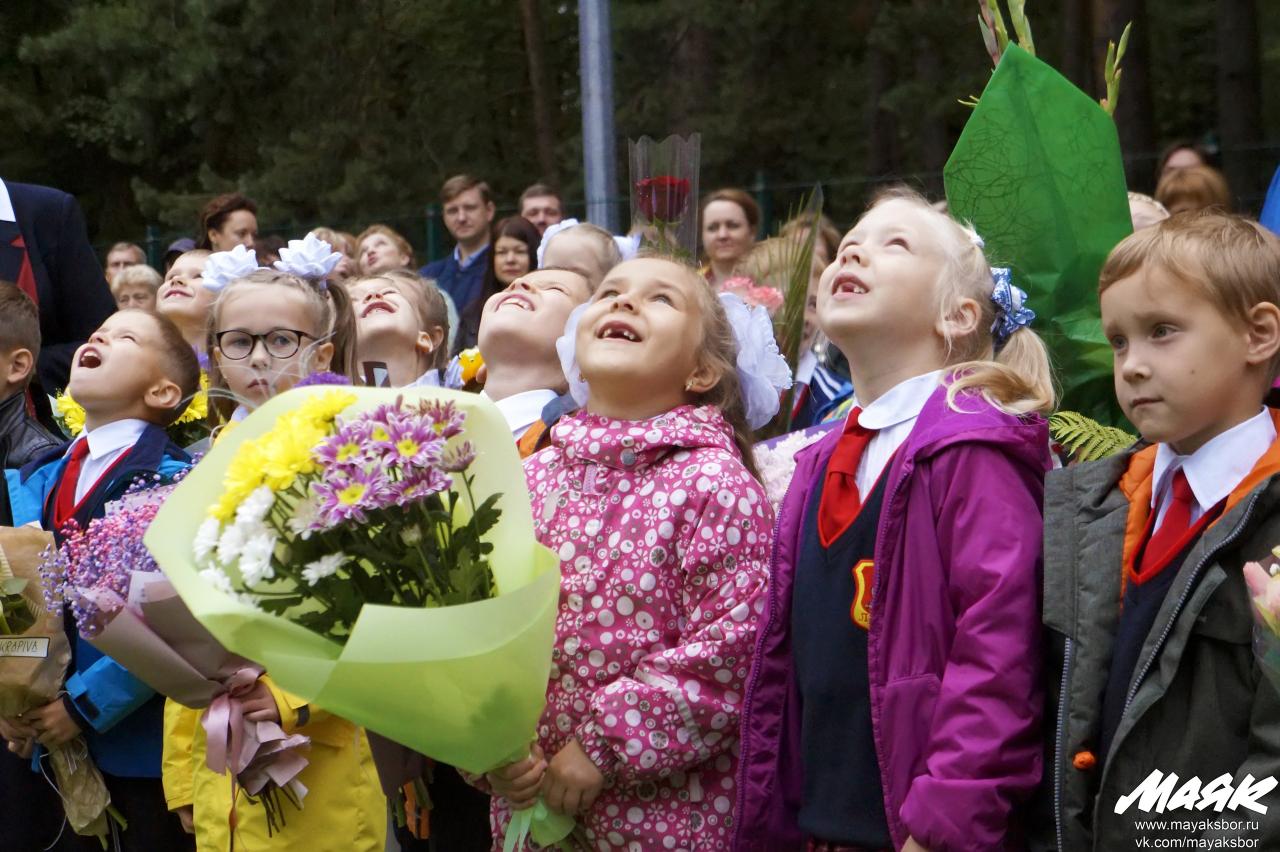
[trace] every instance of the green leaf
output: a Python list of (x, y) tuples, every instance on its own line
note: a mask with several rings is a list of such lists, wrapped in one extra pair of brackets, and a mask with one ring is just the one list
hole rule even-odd
[(1138, 438), (1118, 428), (1104, 425), (1082, 414), (1072, 411), (1060, 411), (1050, 416), (1050, 430), (1052, 437), (1070, 453), (1077, 462), (1093, 461), (1115, 455), (1134, 445)]

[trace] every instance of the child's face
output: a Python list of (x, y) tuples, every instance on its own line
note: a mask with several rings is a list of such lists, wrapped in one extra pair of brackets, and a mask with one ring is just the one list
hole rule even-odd
[[(67, 391), (84, 407), (92, 427), (125, 416), (142, 416), (147, 407), (171, 407), (179, 401), (180, 389), (166, 375), (162, 366), (164, 343), (155, 320), (145, 312), (130, 310), (112, 314), (74, 355)], [(173, 389), (173, 398), (167, 404), (159, 398), (165, 386)]]
[(542, 266), (570, 269), (589, 280), (596, 274), (598, 280), (600, 263), (597, 239), (585, 230), (574, 228), (562, 232), (555, 235), (544, 251)]
[(122, 285), (115, 289), (115, 299), (119, 310), (137, 309), (144, 310), (151, 310), (155, 308), (156, 302), (156, 293), (144, 284)]
[(204, 325), (215, 295), (202, 286), (202, 273), (207, 257), (203, 255), (191, 256), (184, 255), (178, 259), (168, 271), (156, 297), (156, 309), (181, 326)]
[(380, 338), (389, 338), (403, 341), (406, 346), (413, 346), (424, 330), (420, 328), (417, 311), (412, 301), (403, 293), (398, 285), (385, 279), (366, 279), (354, 284), (348, 288), (355, 315), (358, 345), (363, 345)]
[[(230, 392), (249, 409), (254, 409), (273, 396), (288, 389), (312, 372), (328, 369), (333, 350), (332, 342), (319, 340), (323, 332), (317, 329), (312, 307), (304, 294), (288, 286), (267, 284), (241, 285), (227, 295), (221, 307), (213, 356)], [(264, 336), (265, 340), (255, 338), (249, 343), (242, 335)], [(226, 333), (241, 332), (238, 340)], [(238, 343), (244, 343), (248, 353), (244, 354)]]
[(589, 288), (585, 276), (566, 269), (546, 269), (529, 273), (516, 279), (504, 290), (489, 297), (483, 308), (478, 331), (478, 345), (483, 353), (493, 353), (503, 347), (494, 347), (495, 342), (509, 342), (522, 344), (526, 357), (556, 359), (554, 343), (563, 334), (570, 312), (589, 298)]
[(691, 287), (705, 285), (671, 262), (658, 259), (638, 259), (617, 265), (600, 285), (594, 300), (581, 317), (576, 336), (577, 361), (584, 378), (593, 386), (593, 398), (598, 388), (625, 388), (627, 395), (653, 401), (656, 409), (668, 410), (686, 401), (689, 383), (698, 370), (698, 353), (702, 344), (704, 316), (699, 296)]
[(389, 237), (380, 233), (373, 233), (361, 242), (359, 250), (359, 263), (364, 274), (369, 275), (407, 267), (411, 259), (403, 253)]
[(935, 226), (926, 212), (912, 204), (893, 199), (871, 208), (843, 239), (835, 260), (822, 274), (817, 292), (817, 313), (820, 327), (838, 346), (860, 334), (873, 333), (878, 338), (916, 341), (938, 333), (938, 280), (945, 258)]
[(1115, 391), (1123, 411), (1147, 441), (1167, 443), (1179, 454), (1191, 453), (1213, 437), (1261, 410), (1262, 392), (1250, 368), (1269, 359), (1254, 350), (1248, 325), (1233, 321), (1196, 289), (1162, 270), (1148, 267), (1111, 285), (1101, 295), (1102, 327), (1113, 349)]

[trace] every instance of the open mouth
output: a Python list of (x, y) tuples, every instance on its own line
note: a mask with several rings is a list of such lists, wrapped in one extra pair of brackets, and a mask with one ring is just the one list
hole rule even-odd
[(835, 278), (832, 289), (833, 294), (838, 294), (860, 295), (867, 294), (869, 291), (865, 284), (854, 275), (847, 273), (842, 273)]
[(103, 360), (100, 353), (96, 350), (91, 348), (85, 348), (81, 353), (76, 366), (88, 369), (92, 369), (101, 366)]
[(394, 306), (385, 301), (378, 300), (369, 304), (365, 307), (360, 315), (362, 319), (370, 316), (376, 313), (395, 314), (396, 310)]
[(171, 287), (166, 293), (163, 298), (166, 301), (175, 298), (193, 298), (192, 294), (186, 290), (178, 287)]
[(612, 321), (603, 325), (598, 331), (596, 337), (602, 340), (620, 340), (630, 342), (638, 342), (642, 340), (640, 335), (624, 323), (616, 321)]
[(497, 309), (501, 309), (509, 305), (514, 306), (526, 311), (534, 311), (534, 306), (531, 300), (527, 297), (521, 294), (516, 293), (507, 296), (498, 303)]

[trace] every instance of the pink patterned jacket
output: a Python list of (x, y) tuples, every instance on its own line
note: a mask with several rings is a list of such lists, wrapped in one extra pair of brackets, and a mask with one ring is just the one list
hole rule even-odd
[[(740, 713), (765, 591), (775, 518), (764, 491), (742, 464), (729, 426), (716, 408), (685, 406), (646, 421), (618, 421), (582, 412), (555, 425), (551, 445), (525, 462), (539, 539), (561, 557), (562, 580), (556, 644), (538, 741), (550, 759), (573, 736), (606, 776), (606, 787), (589, 813), (579, 817), (581, 839), (591, 850), (727, 850), (732, 837)], [(500, 838), (509, 816), (505, 800), (494, 798), (494, 821)]]

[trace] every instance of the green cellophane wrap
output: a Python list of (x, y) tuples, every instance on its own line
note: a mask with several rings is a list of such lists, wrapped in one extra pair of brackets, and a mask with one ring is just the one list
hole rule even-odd
[(1012, 43), (1005, 51), (944, 169), (948, 209), (957, 220), (971, 222), (984, 241), (986, 253), (993, 265), (1011, 267), (1014, 283), (1028, 293), (1028, 304), (1038, 315), (1032, 326), (1049, 345), (1053, 367), (1063, 393), (1060, 405), (1113, 425), (1123, 421), (1114, 398), (1111, 351), (1101, 331), (1097, 285), (1100, 268), (1110, 250), (1132, 230), (1121, 150), (1114, 121), (1095, 101), (1046, 64)]

